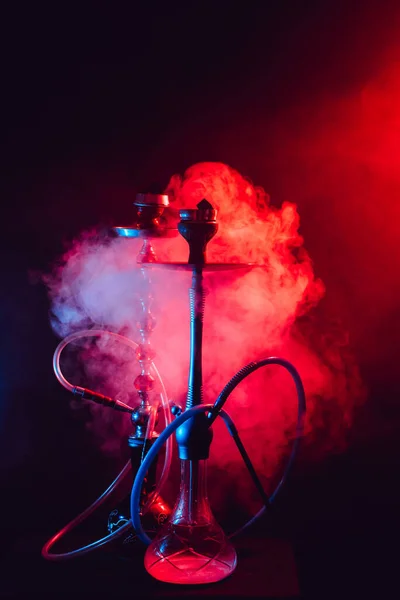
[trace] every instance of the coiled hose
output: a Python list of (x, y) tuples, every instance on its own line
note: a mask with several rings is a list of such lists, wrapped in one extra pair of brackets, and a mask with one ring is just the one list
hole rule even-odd
[[(55, 554), (50, 551), (54, 544), (83, 522), (101, 506), (131, 471), (131, 462), (128, 461), (116, 478), (100, 497), (49, 540), (42, 549), (42, 555), (45, 559), (53, 561), (62, 561), (84, 555), (126, 534), (132, 527), (131, 520), (110, 534), (83, 547), (64, 553)], [(75, 393), (76, 387), (67, 380), (62, 373), (60, 365), (60, 356), (65, 347), (75, 340), (86, 337), (97, 337), (106, 335), (136, 350), (137, 345), (134, 341), (124, 336), (109, 331), (92, 329), (80, 331), (67, 336), (57, 347), (53, 356), (53, 368), (58, 381), (69, 391)], [(144, 515), (156, 500), (168, 476), (172, 459), (173, 442), (171, 438), (167, 443), (163, 468), (156, 492), (152, 494), (143, 509)], [(166, 427), (171, 423), (171, 414), (166, 391), (162, 379), (156, 367), (153, 363), (152, 368), (160, 384), (161, 390), (161, 399)], [(146, 441), (151, 435), (153, 419), (149, 419), (145, 437)]]
[[(140, 499), (143, 480), (151, 464), (163, 445), (182, 424), (197, 414), (208, 413), (211, 425), (218, 415), (222, 418), (237, 446), (253, 480), (263, 500), (264, 505), (260, 511), (242, 527), (229, 537), (234, 537), (251, 525), (260, 517), (276, 498), (290, 471), (299, 446), (300, 438), (304, 429), (304, 420), (306, 409), (306, 402), (303, 384), (299, 374), (293, 365), (285, 359), (274, 357), (270, 357), (259, 361), (250, 363), (241, 369), (228, 383), (224, 388), (213, 405), (209, 404), (192, 407), (176, 418), (160, 435), (147, 454), (138, 471), (133, 484), (131, 496), (131, 517), (133, 526), (137, 535), (147, 546), (151, 541), (142, 527), (140, 515)], [(223, 407), (229, 396), (241, 381), (258, 369), (270, 365), (279, 365), (285, 368), (291, 375), (296, 387), (298, 402), (298, 412), (296, 430), (296, 435), (289, 458), (282, 477), (269, 499), (263, 489), (261, 483), (242, 443), (232, 420), (227, 413), (223, 411)]]

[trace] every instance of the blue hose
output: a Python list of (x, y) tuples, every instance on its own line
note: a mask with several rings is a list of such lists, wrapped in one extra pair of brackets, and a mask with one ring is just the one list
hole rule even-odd
[[(304, 418), (306, 410), (305, 393), (301, 378), (293, 365), (284, 359), (272, 357), (263, 360), (251, 363), (242, 368), (226, 385), (217, 399), (214, 405), (209, 404), (192, 407), (176, 418), (159, 436), (148, 452), (141, 465), (134, 480), (131, 495), (131, 514), (132, 524), (138, 537), (144, 544), (148, 545), (152, 542), (142, 527), (140, 516), (140, 505), (141, 491), (144, 478), (156, 456), (169, 437), (184, 423), (195, 415), (208, 412), (211, 424), (218, 415), (222, 418), (236, 444), (254, 482), (264, 502), (263, 508), (243, 526), (229, 537), (236, 536), (255, 522), (275, 499), (286, 479), (293, 464), (304, 428)], [(268, 499), (263, 489), (261, 483), (242, 443), (236, 428), (231, 418), (222, 408), (231, 393), (243, 379), (259, 368), (272, 364), (283, 366), (291, 375), (296, 386), (298, 402), (298, 414), (295, 438), (290, 456), (282, 477), (274, 491)]]

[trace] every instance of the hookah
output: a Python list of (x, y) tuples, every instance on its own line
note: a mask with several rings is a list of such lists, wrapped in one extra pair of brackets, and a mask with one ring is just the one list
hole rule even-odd
[[(179, 584), (203, 584), (217, 582), (229, 576), (236, 569), (237, 555), (231, 539), (251, 525), (270, 508), (290, 472), (303, 432), (306, 404), (303, 384), (295, 367), (284, 358), (270, 357), (250, 363), (237, 372), (225, 386), (213, 404), (203, 404), (202, 344), (206, 293), (203, 284), (204, 272), (231, 269), (251, 269), (260, 265), (248, 263), (206, 263), (206, 246), (218, 231), (217, 212), (205, 198), (194, 209), (180, 209), (177, 230), (190, 246), (188, 262), (158, 262), (151, 244), (151, 238), (174, 236), (177, 228), (167, 227), (160, 218), (169, 205), (168, 196), (153, 194), (142, 194), (137, 196), (138, 221), (130, 228), (116, 227), (114, 232), (123, 237), (142, 237), (145, 241), (137, 259), (145, 284), (141, 299), (143, 318), (139, 325), (141, 340), (139, 344), (117, 334), (100, 330), (90, 330), (71, 335), (58, 346), (53, 359), (54, 372), (62, 385), (84, 400), (91, 400), (120, 411), (130, 413), (136, 431), (127, 440), (132, 451), (131, 460), (101, 497), (45, 544), (41, 554), (48, 560), (65, 560), (91, 551), (127, 534), (133, 526), (136, 535), (147, 547), (144, 558), (145, 569), (152, 577), (163, 582)], [(232, 420), (223, 408), (231, 393), (251, 373), (269, 365), (280, 365), (288, 371), (295, 384), (298, 402), (296, 433), (289, 458), (280, 481), (270, 496), (266, 494)], [(153, 362), (155, 355), (148, 339), (155, 323), (150, 311), (151, 299), (149, 270), (153, 268), (191, 271), (192, 281), (189, 291), (190, 317), (190, 357), (186, 406), (184, 411), (177, 405), (170, 405), (161, 377)], [(60, 356), (62, 349), (73, 340), (88, 335), (110, 335), (134, 349), (142, 371), (134, 383), (141, 403), (135, 409), (119, 401), (69, 383), (60, 372)], [(221, 417), (237, 447), (264, 504), (254, 517), (228, 538), (213, 515), (207, 495), (207, 462), (213, 437), (212, 426), (217, 417)], [(95, 511), (118, 486), (131, 469), (134, 476), (129, 502), (130, 518), (115, 512), (118, 521), (109, 523), (109, 535), (82, 548), (62, 554), (55, 554), (49, 551), (55, 543)], [(168, 476), (171, 463), (173, 433), (176, 440), (181, 470), (180, 492), (172, 510), (161, 497), (160, 491)], [(160, 434), (155, 433), (158, 411), (158, 405), (150, 402), (149, 395), (158, 381), (165, 426)], [(166, 448), (163, 471), (156, 485), (157, 456), (165, 443)], [(143, 517), (150, 514), (153, 522), (163, 526), (145, 531)], [(148, 534), (155, 531), (153, 540)]]

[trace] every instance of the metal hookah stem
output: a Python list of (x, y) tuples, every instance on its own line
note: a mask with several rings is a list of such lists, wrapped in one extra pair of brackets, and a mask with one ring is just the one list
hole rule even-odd
[[(202, 370), (202, 354), (203, 326), (205, 302), (205, 292), (203, 286), (203, 269), (206, 262), (206, 244), (217, 233), (216, 212), (207, 200), (203, 199), (197, 205), (197, 209), (184, 209), (179, 212), (181, 220), (178, 224), (178, 231), (189, 244), (189, 263), (192, 268), (192, 284), (189, 290), (190, 310), (190, 356), (186, 410), (201, 405), (203, 393)], [(212, 432), (205, 414), (199, 414), (186, 422), (176, 430), (176, 438), (179, 454), (179, 458), (185, 461), (196, 461), (208, 459), (209, 449), (212, 438)], [(189, 473), (193, 482), (198, 476), (192, 469)], [(193, 489), (192, 482), (189, 487)]]
[(194, 265), (192, 275), (192, 284), (189, 290), (190, 316), (190, 359), (188, 385), (188, 392), (187, 396), (186, 409), (200, 405), (203, 398), (202, 365), (202, 351), (203, 329), (205, 302), (205, 293), (203, 285), (203, 270), (201, 265)]

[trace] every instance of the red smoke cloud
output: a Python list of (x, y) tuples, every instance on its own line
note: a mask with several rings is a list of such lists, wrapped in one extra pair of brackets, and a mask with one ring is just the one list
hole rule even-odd
[[(219, 232), (209, 245), (207, 258), (211, 262), (255, 262), (263, 266), (247, 272), (229, 271), (205, 275), (205, 284), (208, 292), (205, 319), (204, 360), (204, 383), (205, 401), (213, 402), (225, 383), (247, 362), (274, 354), (290, 359), (302, 375), (307, 395), (308, 409), (305, 443), (318, 457), (328, 450), (342, 449), (354, 416), (354, 410), (363, 394), (358, 372), (350, 353), (346, 334), (340, 327), (319, 323), (315, 308), (325, 292), (323, 283), (314, 276), (312, 263), (299, 234), (299, 215), (294, 204), (286, 202), (279, 208), (272, 207), (267, 194), (227, 165), (220, 163), (202, 163), (192, 166), (183, 176), (173, 175), (167, 189), (174, 206), (193, 207), (204, 197), (218, 209)], [(137, 339), (139, 271), (134, 261), (140, 248), (140, 241), (108, 240), (90, 232), (75, 241), (47, 281), (50, 292), (54, 317), (52, 324), (56, 332), (63, 335), (84, 327), (104, 327)], [(267, 478), (276, 476), (291, 439), (296, 418), (295, 390), (289, 376), (278, 368), (271, 367), (248, 378), (231, 397), (226, 407), (234, 419), (257, 469)], [(154, 268), (152, 274), (154, 290), (153, 312), (158, 321), (151, 340), (157, 353), (156, 363), (164, 379), (170, 397), (184, 404), (187, 381), (189, 334), (188, 290), (191, 275)], [(130, 350), (106, 339), (87, 345), (83, 356), (87, 384), (101, 392), (110, 393), (127, 402), (136, 402), (132, 383), (139, 369)], [(102, 448), (113, 452), (119, 449), (121, 437), (129, 431), (129, 420), (94, 408), (91, 426), (98, 433)], [(224, 470), (237, 474), (236, 483), (243, 472), (239, 457), (218, 424), (211, 458), (215, 473)], [(187, 260), (188, 250), (186, 242), (179, 238), (172, 240), (157, 240), (153, 246), (160, 260)], [(247, 502), (248, 487), (234, 483), (239, 500)]]

